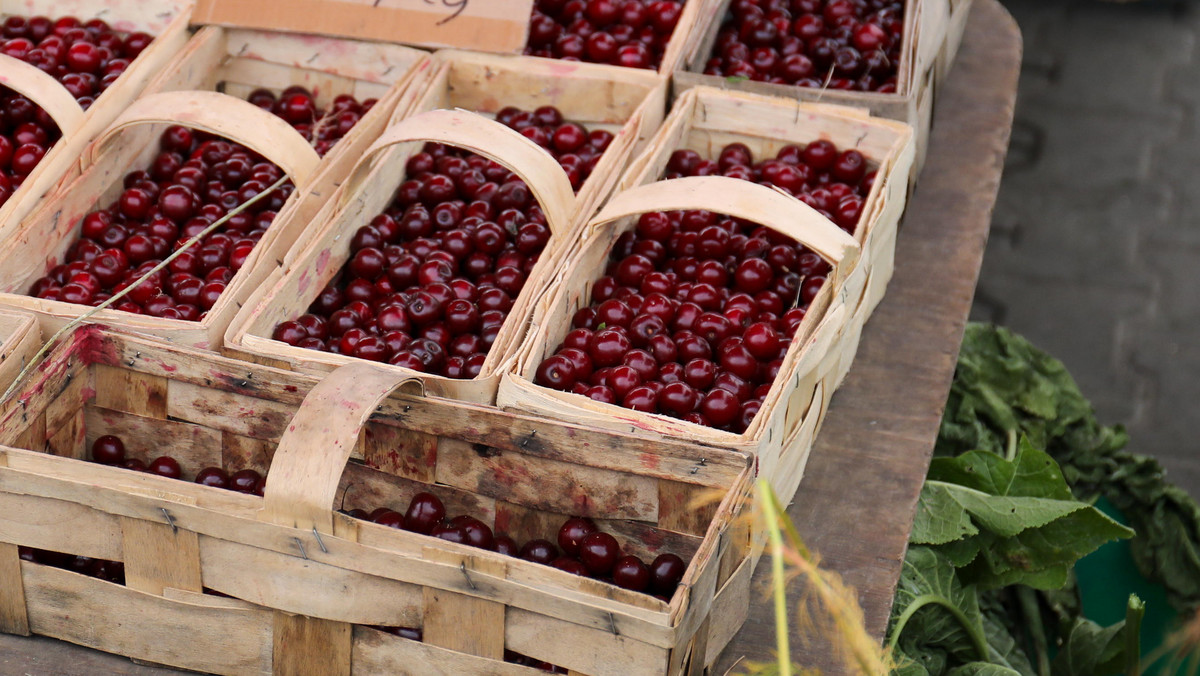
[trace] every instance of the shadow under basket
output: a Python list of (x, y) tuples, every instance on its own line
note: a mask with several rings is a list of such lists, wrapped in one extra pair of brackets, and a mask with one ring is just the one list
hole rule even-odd
[[(713, 660), (747, 617), (751, 574), (759, 552), (749, 518), (750, 460), (741, 454), (637, 437), (406, 393), (412, 382), (366, 363), (344, 367), (322, 380), (85, 325), (68, 336), (0, 407), (0, 632), (48, 636), (154, 663), (223, 674), (543, 673), (503, 661), (508, 650), (583, 674), (693, 674)], [(402, 505), (422, 490), (439, 496), (450, 514), (470, 514), (517, 539), (552, 538), (567, 515), (590, 516), (628, 552), (644, 558), (671, 551), (690, 563), (670, 602), (539, 564), (357, 519), (334, 510)], [(86, 461), (92, 441), (109, 433), (124, 439), (128, 456), (144, 460), (170, 454), (183, 466), (182, 481)], [(21, 558), (21, 547), (123, 563), (124, 585)], [(199, 469), (210, 466), (256, 470), (267, 475), (263, 498), (189, 482)], [(421, 628), (421, 643), (377, 630), (378, 626)]]

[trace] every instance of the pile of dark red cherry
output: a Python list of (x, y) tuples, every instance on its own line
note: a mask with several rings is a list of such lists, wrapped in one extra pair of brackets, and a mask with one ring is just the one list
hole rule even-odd
[(895, 93), (901, 55), (904, 5), (903, 0), (732, 0), (704, 70), (708, 74), (807, 87)]
[[(698, 210), (642, 214), (635, 228), (622, 234), (614, 244), (605, 273), (592, 287), (590, 305), (578, 311), (562, 344), (537, 366), (535, 383), (639, 411), (662, 414), (736, 433), (744, 432), (762, 406), (808, 306), (826, 281), (829, 264), (791, 238), (754, 223)], [(840, 151), (829, 141), (819, 140), (802, 147), (787, 145), (773, 158), (755, 163), (748, 147), (738, 142), (725, 147), (716, 161), (702, 159), (695, 151), (677, 150), (670, 157), (665, 178), (719, 174), (779, 186), (853, 234), (876, 174), (857, 150)]]
[[(387, 210), (356, 231), (350, 243), (351, 258), (301, 317), (278, 324), (272, 338), (294, 346), (354, 356), (457, 379), (478, 377), (488, 352), (551, 235), (544, 213), (524, 181), (500, 164), (473, 153), (440, 144), (429, 144), (407, 161), (405, 177)], [(552, 152), (576, 188), (585, 181), (614, 136), (605, 130), (588, 131), (578, 124), (563, 121), (560, 111), (548, 106), (530, 112), (506, 107), (496, 118)]]
[(406, 530), (492, 551), (557, 568), (573, 574), (599, 579), (630, 590), (654, 595), (665, 601), (670, 598), (683, 575), (686, 564), (675, 554), (661, 554), (648, 565), (635, 555), (622, 555), (620, 544), (612, 535), (599, 530), (591, 519), (580, 517), (568, 518), (557, 533), (557, 545), (545, 539), (533, 539), (520, 546), (509, 536), (502, 534), (497, 535), (481, 520), (465, 514), (450, 519), (441, 500), (431, 493), (423, 492), (414, 496), (403, 514), (385, 507), (378, 508), (369, 513), (362, 509), (352, 509), (344, 513), (350, 516), (394, 528)]
[[(267, 189), (283, 176), (280, 169), (243, 145), (180, 126), (171, 126), (160, 136), (159, 151), (147, 170), (135, 170), (124, 176), (124, 192), (110, 206), (92, 211), (83, 218), (79, 237), (69, 248), (64, 261), (32, 285), (28, 295), (94, 307), (134, 283), (172, 253), (236, 207)], [(114, 307), (118, 310), (164, 318), (192, 321), (203, 319), (264, 234), (294, 188), (290, 180), (242, 212), (234, 215), (167, 266), (133, 289)], [(373, 99), (360, 103), (351, 96), (338, 96), (327, 113), (317, 108), (312, 93), (302, 87), (289, 87), (278, 97), (263, 89), (250, 94), (250, 101), (280, 116), (309, 139), (315, 135), (318, 152), (328, 150), (374, 103)]]
[(676, 0), (537, 0), (532, 13), (529, 35), (525, 53), (536, 56), (608, 64), (626, 67), (656, 69), (660, 64), (668, 43), (683, 11), (683, 2)]
[[(58, 80), (86, 111), (98, 96), (115, 82), (130, 64), (153, 40), (153, 36), (138, 32), (123, 35), (98, 18), (83, 22), (71, 16), (54, 19), (43, 16), (28, 17), (12, 15), (6, 17), (0, 30), (0, 53), (30, 63)], [(7, 88), (0, 87), (0, 205), (5, 202), (33, 170), (60, 135), (59, 127), (48, 114), (29, 99)]]

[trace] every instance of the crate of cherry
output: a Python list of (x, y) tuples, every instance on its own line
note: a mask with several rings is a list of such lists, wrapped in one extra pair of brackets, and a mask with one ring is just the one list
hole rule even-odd
[(400, 45), (275, 31), (207, 26), (197, 28), (189, 43), (146, 88), (147, 94), (163, 91), (198, 90), (217, 91), (247, 100), (284, 118), (312, 144), (323, 162), (304, 192), (313, 198), (299, 201), (270, 233), (279, 256), (288, 250), (323, 202), (388, 123), (398, 103), (411, 88), (410, 83), (433, 68), (427, 53)]
[(703, 16), (717, 10), (710, 0), (535, 0), (524, 54), (538, 57), (606, 64), (627, 68), (646, 69), (669, 75), (682, 67), (687, 54), (695, 50), (694, 42), (700, 39), (702, 27), (708, 24)]
[(500, 407), (667, 438), (687, 439), (756, 454), (759, 473), (772, 479), (781, 495), (790, 496), (797, 487), (806, 455), (830, 396), (850, 365), (865, 318), (882, 294), (890, 271), (896, 224), (903, 207), (911, 147), (909, 129), (898, 122), (873, 120), (860, 112), (697, 87), (682, 96), (647, 153), (634, 162), (619, 191), (590, 223), (582, 245), (538, 305), (514, 369), (504, 375), (497, 402)]
[(191, 2), (158, 2), (153, 12), (136, 0), (26, 0), (21, 2), (6, 0), (0, 3), (0, 54), (6, 57), (0, 67), (0, 106), (6, 113), (0, 125), (0, 241), (4, 241), (63, 172), (69, 170), (91, 138), (101, 131), (140, 93), (146, 84), (186, 42)]
[(715, 8), (704, 13), (697, 31), (703, 36), (694, 42), (674, 80), (680, 91), (698, 84), (802, 100), (865, 108), (872, 114), (908, 123), (916, 129), (917, 152), (910, 183), (923, 163), (935, 92), (948, 71), (962, 37), (972, 0), (709, 0)]
[[(196, 235), (203, 237), (111, 306), (94, 314), (96, 321), (198, 347), (218, 350), (224, 331), (241, 303), (282, 260), (318, 208), (383, 128), (412, 75), (428, 65), (427, 56), (404, 47), (208, 27), (202, 29), (137, 100), (86, 151), (83, 162), (64, 175), (11, 239), (21, 244), (0, 257), (0, 303), (36, 311), (49, 328), (83, 315), (131, 285)], [(241, 212), (242, 203), (263, 192), (269, 193)], [(340, 46), (327, 57), (320, 49), (329, 42)], [(268, 192), (286, 174), (288, 182)]]
[[(227, 348), (268, 364), (319, 374), (358, 360), (374, 361), (422, 381), (428, 394), (488, 404), (494, 401), (499, 374), (523, 338), (532, 304), (550, 280), (561, 247), (571, 246), (570, 223), (575, 203), (570, 181), (560, 162), (524, 135), (500, 123), (468, 111), (432, 110), (407, 118), (381, 135), (318, 217), (305, 247), (286, 268), (280, 268), (238, 314), (228, 332)], [(587, 138), (577, 125), (572, 132)]]
[(554, 155), (567, 173), (576, 196), (572, 227), (580, 227), (612, 190), (631, 158), (640, 154), (667, 114), (667, 81), (650, 72), (588, 63), (558, 63), (528, 57), (487, 55), (472, 52), (443, 50), (435, 56), (441, 64), (428, 84), (412, 88), (413, 106), (407, 111), (397, 111), (396, 115), (421, 113), (429, 110), (459, 108), (486, 115), (516, 130)]
[(565, 424), (421, 395), (403, 374), (362, 362), (345, 367), (321, 380), (92, 325), (75, 329), (0, 407), (0, 632), (43, 635), (155, 663), (219, 674), (570, 673), (605, 675), (695, 673), (714, 658), (746, 614), (752, 551), (749, 522), (750, 459), (737, 453)]
[(42, 345), (42, 335), (36, 319), (33, 315), (16, 311), (0, 310), (0, 387), (7, 388), (32, 359)]

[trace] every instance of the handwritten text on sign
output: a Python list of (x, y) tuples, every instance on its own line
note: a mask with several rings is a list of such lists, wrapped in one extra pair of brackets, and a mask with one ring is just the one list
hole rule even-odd
[(209, 24), (315, 34), (434, 47), (450, 47), (502, 53), (519, 53), (525, 45), (533, 0), (253, 0), (198, 0), (192, 24)]

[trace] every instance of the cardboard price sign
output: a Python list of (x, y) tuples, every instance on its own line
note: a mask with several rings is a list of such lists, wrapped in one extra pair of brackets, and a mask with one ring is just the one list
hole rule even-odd
[(252, 0), (198, 0), (191, 23), (305, 33), (442, 48), (449, 47), (501, 53), (521, 53), (526, 41), (533, 0)]

